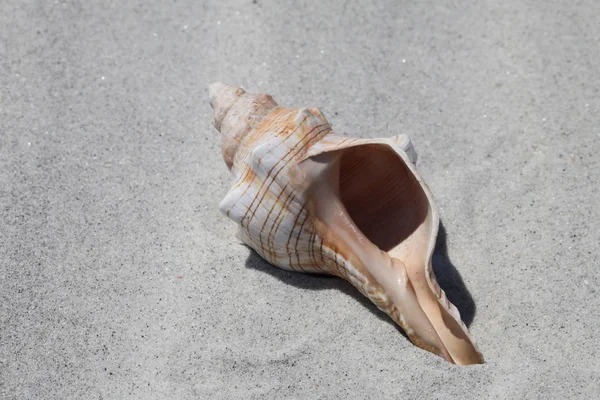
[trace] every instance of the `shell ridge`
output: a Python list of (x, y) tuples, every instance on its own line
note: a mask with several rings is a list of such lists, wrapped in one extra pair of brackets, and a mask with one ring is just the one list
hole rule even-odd
[[(252, 209), (255, 203), (255, 201), (260, 196), (261, 198), (252, 212), (252, 216), (245, 215), (243, 221), (247, 218), (247, 227), (250, 224), (256, 212), (257, 207), (264, 198), (272, 182), (276, 181), (277, 178), (281, 172), (294, 158), (310, 141), (310, 137), (305, 141), (303, 140), (297, 143), (296, 146), (301, 143), (303, 144), (296, 150), (294, 154), (290, 156), (290, 153), (295, 149), (292, 149), (281, 159), (273, 166), (271, 166), (266, 178), (262, 181), (261, 186), (258, 191), (249, 208)], [(321, 134), (324, 130), (319, 131), (313, 135), (313, 131), (318, 129), (319, 125), (306, 135), (308, 136), (312, 134), (313, 138)], [(271, 178), (271, 173), (283, 159), (285, 161), (273, 176)], [(269, 184), (265, 185), (269, 180)], [(262, 190), (262, 195), (259, 194)]]
[[(285, 160), (283, 167), (279, 169), (277, 175), (286, 164), (290, 160), (287, 160), (288, 156), (293, 149), (288, 149), (287, 153), (277, 161), (274, 165), (270, 166), (270, 168), (266, 175), (266, 178), (262, 182), (260, 187), (257, 192), (257, 194), (254, 198), (249, 208), (252, 209), (254, 202), (258, 197), (263, 189), (265, 189), (263, 194), (267, 192), (270, 186), (270, 184), (266, 187), (264, 187), (265, 184), (269, 179), (272, 172), (279, 164), (281, 162)], [(260, 165), (260, 157), (258, 160), (250, 162), (254, 165)], [(250, 154), (250, 158), (252, 158), (254, 153), (252, 151)], [(248, 224), (249, 224), (251, 219), (249, 217)], [(289, 113), (285, 115), (289, 118)], [(290, 133), (291, 136), (294, 133)], [(275, 181), (274, 177), (272, 181)], [(246, 218), (246, 215), (243, 217)], [(265, 168), (266, 171), (266, 165)], [(282, 143), (284, 142), (279, 142)]]
[[(265, 218), (259, 234), (261, 248), (264, 248), (263, 239), (263, 233), (266, 227), (268, 222), (270, 221), (270, 217), (273, 211), (279, 203), (279, 201), (281, 197), (286, 191), (289, 185), (289, 182), (284, 185), (284, 186), (279, 193), (279, 194), (271, 206), (271, 207), (268, 213)], [(279, 208), (279, 214), (282, 210), (282, 208)], [(268, 240), (267, 243), (267, 249), (269, 245), (269, 244)], [(268, 238), (270, 235), (266, 237)], [(274, 224), (273, 222), (272, 227)]]
[(304, 206), (303, 206), (300, 212), (297, 213), (293, 225), (286, 242), (285, 248), (287, 252), (289, 259), (289, 265), (293, 265), (292, 259), (293, 253), (292, 249), (290, 249), (290, 244), (294, 231), (298, 225), (298, 221), (304, 210)]
[(288, 208), (290, 202), (292, 202), (294, 198), (293, 196), (294, 192), (290, 191), (277, 216), (274, 221), (274, 222), (271, 226), (267, 240), (268, 244), (272, 250), (273, 254), (275, 254), (275, 234), (278, 232), (282, 222), (286, 219), (286, 213), (282, 212)]
[[(244, 164), (243, 162), (248, 156), (248, 155), (253, 149), (252, 143), (258, 142), (269, 133), (272, 126), (278, 124), (283, 119), (288, 117), (288, 115), (283, 107), (276, 106), (267, 114), (263, 117), (256, 127), (251, 130), (242, 140), (238, 152), (234, 158), (234, 167), (233, 172), (236, 173), (235, 168), (237, 164)], [(266, 120), (270, 116), (274, 117), (269, 120), (267, 127), (262, 127), (262, 122)]]
[[(303, 231), (307, 221), (308, 221), (307, 212), (304, 212), (304, 214), (301, 226), (296, 237), (296, 243), (294, 247), (298, 264), (301, 265), (300, 256), (300, 237)], [(310, 247), (310, 238), (311, 234), (309, 234), (308, 245), (307, 251)]]

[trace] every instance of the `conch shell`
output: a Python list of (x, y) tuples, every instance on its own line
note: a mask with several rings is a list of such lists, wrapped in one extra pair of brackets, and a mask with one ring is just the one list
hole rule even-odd
[(404, 135), (381, 139), (359, 139), (335, 135), (319, 108), (286, 108), (278, 106), (271, 96), (265, 94), (255, 95), (221, 83), (214, 83), (209, 89), (215, 127), (221, 132), (223, 158), (235, 177), (235, 182), (220, 205), (220, 210), (239, 225), (239, 238), (270, 263), (283, 269), (312, 273), (326, 273), (346, 279), (398, 324), (415, 345), (460, 365), (483, 363), (483, 358), (473, 343), (456, 307), (450, 303), (436, 281), (431, 264), (439, 223), (437, 207), (432, 195), (415, 168), (416, 154), (408, 137)]

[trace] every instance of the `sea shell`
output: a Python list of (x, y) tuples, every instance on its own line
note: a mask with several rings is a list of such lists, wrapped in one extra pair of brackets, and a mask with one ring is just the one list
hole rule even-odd
[(413, 343), (454, 363), (462, 365), (482, 363), (484, 359), (475, 346), (455, 306), (451, 304), (437, 283), (431, 264), (439, 223), (437, 207), (430, 191), (415, 169), (416, 154), (408, 137), (404, 135), (381, 139), (359, 139), (335, 135), (321, 111), (316, 108), (281, 108), (268, 94), (255, 95), (221, 83), (214, 83), (209, 90), (211, 105), (214, 110), (214, 125), (221, 132), (223, 158), (235, 177), (235, 182), (220, 205), (220, 210), (239, 225), (239, 238), (270, 263), (284, 269), (312, 273), (326, 273), (346, 279), (398, 324)]

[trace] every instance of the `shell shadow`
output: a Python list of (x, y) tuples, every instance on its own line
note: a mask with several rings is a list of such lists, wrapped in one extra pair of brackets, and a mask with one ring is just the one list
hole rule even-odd
[[(254, 250), (250, 249), (251, 251), (246, 259), (245, 266), (268, 274), (287, 284), (303, 289), (312, 290), (337, 290), (353, 298), (383, 321), (387, 322), (398, 328), (401, 333), (406, 336), (402, 330), (383, 312), (376, 307), (373, 303), (349, 283), (343, 279), (328, 275), (299, 273), (280, 269), (270, 264), (259, 256)], [(451, 261), (447, 253), (446, 232), (442, 223), (440, 222), (439, 232), (433, 258), (433, 268), (440, 286), (445, 292), (448, 298), (458, 309), (467, 327), (471, 324), (475, 316), (476, 308), (473, 298), (466, 287), (459, 273)]]
[(312, 290), (337, 290), (353, 298), (383, 321), (396, 325), (386, 314), (380, 310), (367, 298), (361, 294), (358, 290), (345, 280), (334, 276), (323, 274), (302, 273), (284, 270), (270, 264), (257, 254), (253, 249), (249, 248), (251, 250), (245, 262), (245, 266), (268, 274), (287, 284), (303, 289)]
[(460, 274), (449, 258), (447, 251), (447, 235), (442, 221), (440, 221), (439, 230), (436, 245), (432, 259), (433, 269), (439, 284), (446, 294), (448, 298), (458, 309), (464, 322), (468, 328), (473, 321), (476, 313), (476, 306), (473, 298), (466, 286)]

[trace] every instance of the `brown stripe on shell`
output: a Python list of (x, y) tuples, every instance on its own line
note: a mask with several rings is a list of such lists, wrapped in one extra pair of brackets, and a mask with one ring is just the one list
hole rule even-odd
[[(259, 206), (264, 199), (271, 185), (282, 171), (294, 158), (297, 155), (310, 143), (326, 130), (328, 131), (329, 125), (318, 125), (311, 130), (302, 140), (296, 143), (293, 148), (288, 151), (284, 157), (273, 166), (271, 168), (262, 184), (248, 209), (241, 220), (242, 227), (245, 219), (247, 219), (246, 226), (249, 227), (251, 221), (256, 213)], [(271, 181), (265, 188), (265, 184), (269, 179), (272, 172), (283, 159), (285, 162), (279, 169), (271, 179)], [(256, 200), (259, 196), (261, 191), (263, 191), (261, 198), (252, 212), (252, 216), (248, 216), (248, 213), (254, 205)], [(321, 127), (326, 126), (326, 128), (317, 132), (313, 136), (313, 132)], [(295, 150), (294, 154), (292, 156), (288, 157), (290, 153)], [(300, 144), (301, 145), (297, 150), (296, 147)]]
[[(247, 137), (248, 142), (244, 144), (245, 151), (243, 151), (239, 158), (244, 161), (247, 157), (247, 155), (253, 147), (250, 145), (258, 141), (265, 133), (259, 125), (256, 130), (259, 134), (252, 135), (251, 137)], [(267, 125), (269, 128), (278, 118), (282, 118), (286, 115), (290, 118), (288, 110), (281, 108), (276, 108), (275, 114), (280, 114)], [(246, 182), (245, 176), (240, 179), (236, 180), (231, 191), (236, 189)], [(251, 185), (247, 185), (242, 193), (241, 192), (240, 198), (244, 196)], [(245, 174), (247, 174), (251, 169), (248, 164), (244, 163), (245, 169), (246, 169)], [(237, 167), (238, 163), (237, 160), (234, 164), (234, 169), (238, 168)], [(261, 130), (257, 129), (261, 128)]]
[[(281, 197), (285, 192), (289, 185), (289, 182), (284, 185), (284, 186), (281, 190), (276, 199), (273, 203), (267, 215), (264, 220), (263, 225), (259, 233), (260, 244), (261, 248), (265, 249), (264, 248), (263, 241), (263, 232), (266, 226), (269, 221), (269, 218), (275, 208), (279, 203), (279, 201)], [(271, 250), (268, 249), (269, 243), (267, 243), (267, 244), (267, 249), (263, 251), (266, 252)], [(280, 209), (279, 213), (280, 211), (281, 213), (281, 207)]]
[[(272, 249), (274, 248), (273, 241), (276, 237), (273, 235), (277, 233), (281, 224), (286, 217), (286, 213), (283, 211), (287, 211), (289, 205), (294, 199), (294, 192), (290, 191), (287, 197), (279, 211), (277, 217), (275, 218), (267, 239), (267, 245)], [(275, 251), (271, 250), (273, 254), (273, 257), (275, 257)]]
[(308, 213), (304, 212), (304, 217), (296, 238), (296, 242), (295, 246), (296, 252), (295, 250), (297, 261), (297, 263), (300, 264), (300, 253), (298, 250), (298, 245), (300, 236), (303, 231), (305, 224), (308, 218), (307, 219), (307, 214)]
[(302, 209), (297, 213), (293, 226), (292, 230), (291, 230), (285, 246), (289, 259), (289, 263), (291, 267), (292, 265), (292, 253), (290, 250), (289, 244), (290, 244), (293, 233), (295, 229), (298, 224), (298, 220), (304, 210), (304, 206), (302, 206)]
[[(273, 133), (270, 130), (273, 125), (279, 125), (280, 121), (290, 117), (290, 110), (282, 107), (274, 107), (261, 121), (249, 134), (245, 136), (240, 145), (234, 161), (233, 172), (237, 171), (236, 165), (246, 165), (241, 160), (246, 160), (248, 155), (253, 149), (256, 143)], [(288, 126), (287, 123), (283, 126)]]

